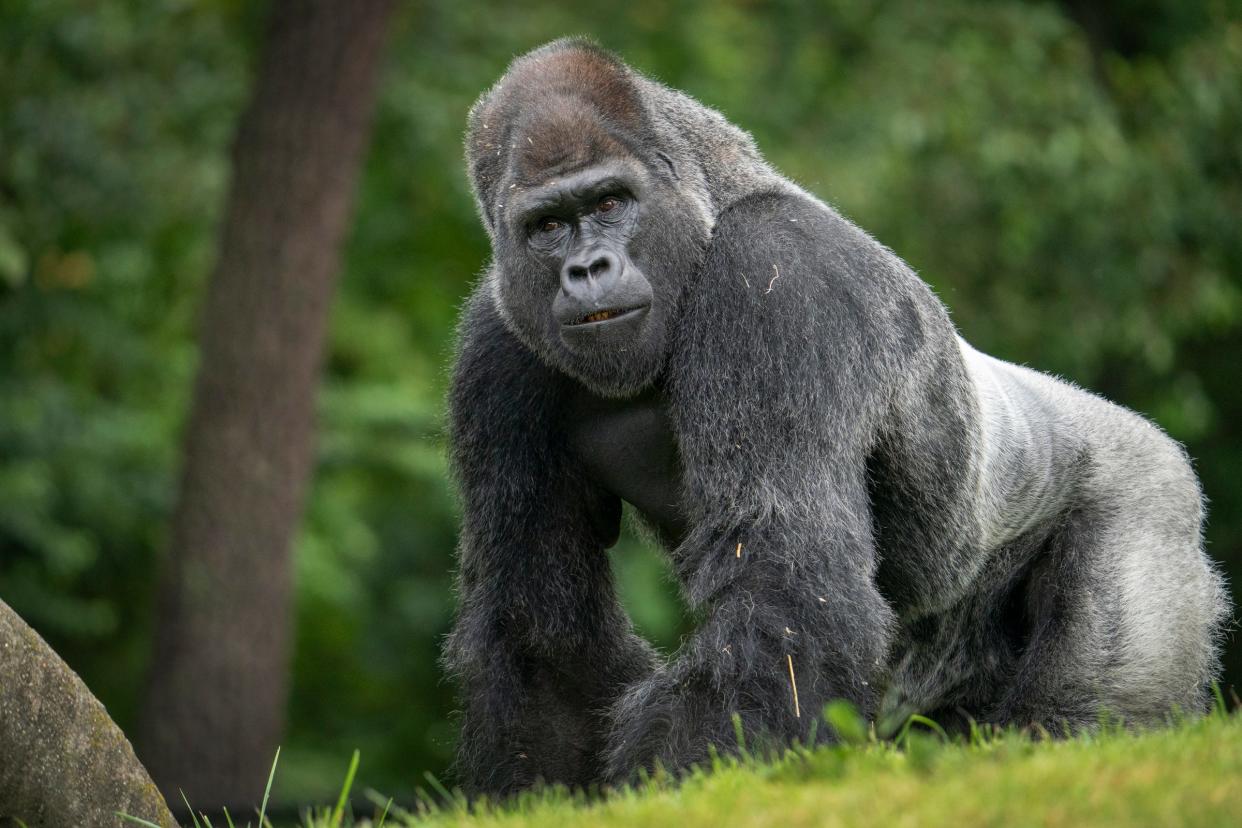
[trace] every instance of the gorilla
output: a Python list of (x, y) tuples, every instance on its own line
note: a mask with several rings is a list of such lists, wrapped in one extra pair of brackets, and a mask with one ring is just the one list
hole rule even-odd
[[(642, 75), (591, 42), (561, 39), (519, 58), (471, 110), (466, 141), (469, 176), (494, 257), (462, 313), (450, 402), (451, 455), (464, 511), (459, 553), (459, 611), (444, 658), (461, 691), (463, 718), (457, 769), (466, 790), (503, 796), (541, 781), (579, 786), (624, 783), (642, 768), (681, 769), (736, 746), (735, 715), (751, 744), (773, 748), (828, 735), (812, 725), (827, 700), (848, 699), (885, 734), (917, 711), (944, 723), (977, 722), (1088, 730), (1107, 714), (1140, 726), (1207, 706), (1228, 600), (1202, 545), (1203, 500), (1186, 453), (1152, 423), (1067, 382), (981, 354), (961, 339), (938, 297), (894, 253), (765, 163), (750, 137), (715, 111)], [(617, 541), (624, 500), (667, 552), (698, 627), (671, 659), (660, 658), (636, 632), (617, 598), (606, 550)]]

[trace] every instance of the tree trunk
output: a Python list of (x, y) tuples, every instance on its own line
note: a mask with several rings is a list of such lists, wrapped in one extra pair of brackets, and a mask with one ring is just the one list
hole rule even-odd
[(327, 318), (362, 153), (367, 141), (383, 41), (392, 6), (390, 0), (276, 0), (273, 7), (253, 96), (241, 119), (233, 148), (233, 178), (221, 234), (218, 261), (209, 283), (201, 323), (201, 361), (185, 439), (184, 469), (161, 580), (153, 658), (139, 735), (139, 750), (164, 794), (179, 801), (183, 789), (195, 809), (227, 805), (252, 806), (260, 798), (283, 727), (287, 691), (291, 617), (290, 541), (297, 527), (313, 457), (314, 406)]
[(171, 813), (124, 736), (81, 680), (9, 606), (0, 600), (0, 824), (7, 824), (5, 818), (18, 818), (28, 826), (98, 826), (121, 825), (120, 812), (165, 826), (176, 826)]

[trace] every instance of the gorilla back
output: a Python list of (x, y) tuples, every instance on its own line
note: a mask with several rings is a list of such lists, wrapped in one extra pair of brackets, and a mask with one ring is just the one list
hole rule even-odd
[[(1160, 722), (1173, 710), (1201, 711), (1217, 667), (1216, 642), (1227, 608), (1220, 579), (1201, 549), (1202, 503), (1196, 479), (1181, 448), (1144, 419), (1064, 382), (982, 355), (961, 340), (932, 291), (887, 248), (765, 164), (748, 136), (717, 113), (642, 76), (588, 42), (558, 41), (520, 58), (471, 111), (466, 154), (480, 215), (492, 241), (494, 259), (463, 313), (451, 401), (453, 459), (463, 501), (458, 618), (444, 657), (461, 686), (464, 715), (458, 767), (467, 789), (504, 794), (541, 780), (579, 785), (621, 781), (656, 762), (677, 770), (736, 744), (731, 717), (739, 714), (752, 744), (778, 746), (807, 737), (825, 701), (845, 697), (889, 730), (912, 713), (1061, 729), (1091, 728), (1105, 711), (1138, 725)], [(619, 607), (605, 550), (617, 537), (623, 500), (652, 523), (701, 622), (672, 660), (658, 659)]]

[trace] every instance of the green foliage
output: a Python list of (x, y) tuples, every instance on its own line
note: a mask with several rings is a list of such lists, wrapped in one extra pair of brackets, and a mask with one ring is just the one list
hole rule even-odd
[(866, 743), (868, 736), (867, 724), (857, 710), (848, 702), (841, 700), (836, 700), (827, 704), (823, 712), (823, 718), (841, 742), (851, 745), (860, 745)]
[(0, 586), (7, 601), (62, 653), (122, 720), (128, 718), (145, 665), (154, 561), (171, 501), (177, 445), (194, 358), (190, 326), (212, 247), (213, 224), (227, 175), (226, 144), (245, 84), (237, 21), (221, 9), (176, 3), (114, 3), (83, 9), (80, 3), (31, 1), (7, 3), (0, 13), (0, 283)]
[[(320, 408), (319, 462), (297, 551), (298, 623), (290, 738), (273, 795), (278, 802), (319, 796), (339, 780), (339, 756), (360, 746), (371, 785), (399, 794), (412, 789), (417, 770), (446, 768), (454, 734), (451, 696), (435, 661), (452, 613), (451, 560), (457, 517), (443, 457), (443, 398), (456, 310), (489, 254), (463, 175), (460, 144), (466, 109), (513, 55), (561, 34), (591, 33), (642, 69), (697, 96), (752, 132), (774, 163), (891, 245), (937, 287), (967, 337), (992, 353), (1064, 375), (1153, 416), (1195, 455), (1212, 507), (1209, 548), (1236, 576), (1242, 567), (1242, 383), (1237, 382), (1242, 325), (1242, 20), (1237, 2), (1153, 0), (1098, 4), (1088, 18), (1071, 17), (1068, 3), (863, 0), (764, 3), (636, 0), (601, 10), (563, 5), (427, 2), (406, 5), (392, 38), (383, 94), (336, 307)], [(124, 725), (130, 724), (147, 656), (154, 571), (174, 491), (179, 434), (194, 368), (194, 323), (228, 175), (228, 142), (246, 93), (263, 7), (227, 0), (83, 3), (19, 0), (0, 7), (0, 483), (0, 594), (55, 644)], [(689, 623), (651, 547), (630, 532), (613, 557), (624, 596), (642, 631), (671, 652)]]

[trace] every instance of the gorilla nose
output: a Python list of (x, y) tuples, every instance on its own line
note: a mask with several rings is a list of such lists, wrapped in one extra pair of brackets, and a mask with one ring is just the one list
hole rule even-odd
[(602, 252), (566, 262), (561, 273), (561, 286), (566, 295), (586, 301), (594, 301), (606, 295), (622, 270), (616, 256), (608, 252)]
[(597, 278), (611, 270), (614, 266), (613, 257), (608, 254), (602, 254), (591, 260), (589, 264), (575, 263), (568, 264), (566, 269), (570, 278), (574, 279)]

